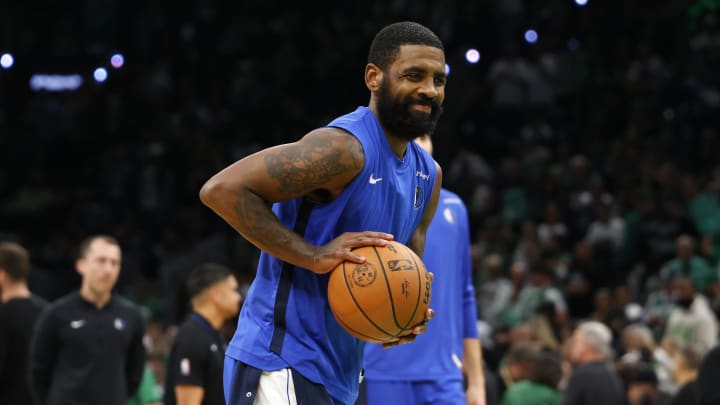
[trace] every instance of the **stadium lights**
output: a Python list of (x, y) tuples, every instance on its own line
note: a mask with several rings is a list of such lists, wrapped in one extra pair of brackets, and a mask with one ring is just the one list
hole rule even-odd
[(47, 74), (41, 73), (32, 75), (30, 79), (30, 88), (34, 91), (48, 91), (52, 92), (69, 91), (77, 90), (83, 83), (82, 75), (76, 74), (67, 75), (65, 74)]
[(471, 48), (466, 51), (465, 56), (466, 61), (471, 64), (475, 64), (479, 62), (481, 57), (480, 53), (477, 49)]
[(530, 29), (526, 31), (524, 35), (525, 41), (531, 44), (532, 44), (536, 43), (538, 39), (538, 35), (536, 31), (532, 29)]
[(106, 69), (102, 67), (99, 67), (93, 72), (93, 76), (96, 82), (101, 83), (106, 81), (108, 76), (108, 73)]
[(5, 53), (0, 56), (0, 67), (5, 68), (3, 69), (8, 69), (12, 67), (14, 63), (14, 58), (12, 54), (8, 53)]
[(117, 69), (121, 68), (124, 64), (125, 60), (123, 55), (119, 53), (118, 53), (111, 55), (110, 61), (111, 65), (115, 68)]

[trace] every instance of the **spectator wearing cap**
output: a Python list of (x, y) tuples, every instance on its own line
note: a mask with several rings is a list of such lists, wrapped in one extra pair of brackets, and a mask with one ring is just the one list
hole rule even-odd
[(608, 363), (612, 361), (614, 356), (611, 348), (612, 340), (612, 333), (606, 325), (596, 321), (587, 321), (580, 324), (575, 330), (570, 338), (567, 356), (569, 361), (573, 368), (563, 395), (563, 405), (596, 405), (623, 404), (624, 396), (622, 385), (615, 371), (611, 369)]

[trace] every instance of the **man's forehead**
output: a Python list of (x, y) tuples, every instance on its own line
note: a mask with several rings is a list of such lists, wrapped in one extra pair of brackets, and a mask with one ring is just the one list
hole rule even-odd
[(393, 64), (401, 68), (413, 66), (423, 67), (427, 69), (440, 70), (444, 72), (445, 60), (444, 50), (435, 47), (424, 45), (402, 45), (399, 50)]

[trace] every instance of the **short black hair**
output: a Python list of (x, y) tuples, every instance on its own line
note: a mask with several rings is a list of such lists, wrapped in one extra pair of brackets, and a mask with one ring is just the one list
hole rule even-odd
[(0, 245), (0, 269), (3, 269), (13, 281), (25, 281), (27, 280), (30, 268), (30, 258), (26, 249), (20, 245), (14, 242), (2, 242)]
[(114, 237), (109, 235), (101, 234), (94, 234), (96, 235), (91, 235), (85, 238), (80, 242), (77, 253), (77, 258), (83, 258), (87, 253), (91, 245), (95, 240), (100, 239), (111, 245), (114, 245), (120, 247), (118, 240)]
[(534, 362), (538, 355), (538, 351), (535, 347), (530, 344), (519, 344), (514, 346), (509, 350), (505, 356), (506, 362), (510, 363), (531, 364)]
[(562, 377), (563, 372), (562, 367), (562, 362), (559, 354), (556, 352), (548, 350), (541, 350), (536, 353), (530, 372), (529, 378), (532, 382), (546, 386), (555, 389), (557, 389)]
[(188, 295), (192, 299), (210, 287), (226, 279), (233, 274), (230, 269), (222, 265), (214, 263), (205, 263), (197, 266), (191, 271), (188, 277), (186, 286)]
[(407, 21), (390, 24), (380, 30), (375, 36), (371, 44), (368, 57), (368, 63), (372, 63), (384, 71), (390, 66), (395, 59), (399, 50), (402, 45), (424, 45), (434, 47), (444, 51), (444, 47), (442, 41), (428, 28), (418, 23)]

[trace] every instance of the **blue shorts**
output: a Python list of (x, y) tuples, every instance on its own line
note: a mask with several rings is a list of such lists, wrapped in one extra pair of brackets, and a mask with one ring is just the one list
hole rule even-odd
[[(258, 369), (241, 362), (229, 356), (225, 356), (223, 375), (223, 383), (225, 399), (227, 405), (253, 405), (263, 370)], [(298, 405), (343, 405), (330, 396), (322, 385), (309, 381), (299, 373), (293, 370), (292, 373), (292, 381), (294, 385), (294, 393), (296, 401)]]
[(393, 381), (371, 380), (365, 379), (360, 387), (360, 394), (356, 405), (382, 405), (386, 404), (399, 405), (466, 405), (466, 398), (464, 392), (463, 381), (459, 380), (443, 381), (426, 380), (422, 381)]

